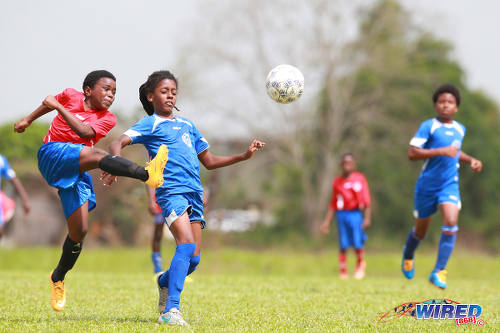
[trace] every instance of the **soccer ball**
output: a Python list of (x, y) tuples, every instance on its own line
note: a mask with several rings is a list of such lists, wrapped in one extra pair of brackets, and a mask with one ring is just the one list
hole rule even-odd
[(282, 64), (272, 69), (267, 76), (266, 81), (266, 86), (267, 94), (275, 101), (279, 103), (286, 104), (291, 103), (299, 99), (303, 92), (304, 88), (304, 77), (300, 70), (293, 66), (285, 64)]

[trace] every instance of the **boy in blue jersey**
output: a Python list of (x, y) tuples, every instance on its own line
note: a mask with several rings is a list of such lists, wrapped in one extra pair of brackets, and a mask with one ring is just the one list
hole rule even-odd
[(410, 232), (403, 250), (403, 255), (401, 267), (404, 276), (409, 279), (413, 278), (415, 269), (414, 253), (420, 241), (425, 237), (432, 215), (440, 208), (443, 218), (443, 223), (437, 259), (435, 266), (429, 277), (430, 283), (442, 289), (447, 288), (445, 267), (454, 247), (456, 237), (458, 217), (461, 205), (458, 181), (459, 177), (458, 172), (459, 162), (468, 163), (474, 172), (480, 172), (482, 168), (482, 162), (468, 155), (461, 150), (462, 142), (466, 131), (464, 125), (452, 120), (460, 104), (460, 92), (454, 85), (444, 84), (437, 88), (433, 95), (434, 108), (438, 116), (423, 122), (410, 142), (408, 156), (410, 160), (424, 160), (424, 164), (420, 175), (417, 181), (414, 194), (414, 215), (416, 219), (416, 225)]
[(0, 154), (0, 238), (2, 237), (3, 233), (4, 224), (8, 222), (12, 217), (14, 213), (15, 207), (15, 202), (4, 194), (1, 190), (1, 182), (2, 178), (8, 179), (11, 181), (20, 197), (21, 197), (24, 211), (27, 215), (30, 211), (31, 207), (28, 196), (21, 182), (16, 176), (15, 171), (11, 167), (6, 157)]
[[(208, 150), (209, 144), (190, 120), (175, 116), (172, 111), (176, 109), (177, 79), (170, 71), (159, 71), (151, 74), (139, 90), (141, 103), (148, 115), (134, 125), (116, 140), (111, 143), (110, 150), (115, 154), (120, 154), (122, 148), (130, 144), (143, 144), (151, 156), (155, 156), (160, 145), (167, 145), (169, 152), (169, 159), (164, 170), (164, 184), (156, 190), (156, 200), (161, 208), (164, 220), (175, 239), (177, 247), (168, 270), (158, 277), (159, 297), (158, 307), (161, 314), (158, 320), (158, 324), (187, 325), (179, 310), (180, 296), (186, 277), (195, 270), (200, 261), (201, 245), (201, 230), (206, 226), (203, 214), (203, 190), (200, 179), (199, 160), (209, 170), (226, 166), (249, 159), (258, 150), (264, 147), (265, 143), (254, 139), (245, 153), (228, 156), (214, 156)], [(105, 185), (115, 181), (116, 177), (109, 175), (104, 178)]]

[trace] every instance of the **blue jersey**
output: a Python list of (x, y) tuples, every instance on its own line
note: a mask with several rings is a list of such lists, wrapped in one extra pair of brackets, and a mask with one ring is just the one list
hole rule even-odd
[(198, 154), (209, 148), (209, 144), (197, 129), (192, 122), (181, 117), (176, 117), (172, 119), (161, 117), (155, 114), (143, 118), (124, 133), (132, 139), (131, 144), (143, 144), (146, 148), (150, 156), (155, 157), (160, 146), (164, 144), (168, 147), (169, 151), (168, 161), (164, 170), (164, 182), (162, 186), (157, 189), (157, 196), (164, 194), (177, 194), (191, 192), (203, 192), (200, 179)]
[[(436, 117), (423, 122), (412, 139), (409, 145), (421, 148), (429, 149), (445, 147), (453, 145), (460, 149), (466, 132), (465, 126), (455, 121), (451, 123), (442, 123)], [(452, 183), (458, 183), (458, 174), (460, 150), (456, 157), (440, 156), (436, 156), (424, 161), (423, 167), (420, 175), (417, 181), (416, 191), (436, 191)]]
[(2, 178), (11, 179), (15, 177), (16, 177), (16, 175), (14, 171), (10, 166), (7, 159), (2, 155), (0, 153), (0, 187), (1, 189), (1, 184)]

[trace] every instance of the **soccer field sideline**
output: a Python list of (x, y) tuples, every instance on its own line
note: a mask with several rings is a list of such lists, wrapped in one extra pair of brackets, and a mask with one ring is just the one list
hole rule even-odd
[[(350, 280), (341, 282), (337, 277), (336, 254), (332, 251), (321, 253), (303, 253), (223, 249), (204, 252), (199, 270), (193, 274), (194, 282), (187, 283), (182, 297), (181, 310), (190, 324), (188, 331), (229, 331), (233, 332), (276, 331), (437, 331), (454, 331), (458, 329), (452, 320), (418, 320), (407, 317), (397, 318), (386, 324), (377, 323), (380, 314), (406, 302), (445, 298), (453, 299), (461, 303), (476, 303), (483, 307), (482, 317), (486, 323), (484, 330), (499, 330), (500, 287), (496, 280), (500, 267), (495, 257), (456, 253), (449, 265), (449, 288), (445, 291), (434, 288), (425, 279), (435, 260), (433, 254), (423, 254), (417, 257), (417, 271), (414, 281), (406, 281), (399, 271), (399, 254), (368, 254), (367, 278), (362, 281)], [(157, 295), (147, 249), (90, 249), (85, 251), (76, 268), (68, 274), (66, 281), (68, 304), (63, 313), (54, 313), (49, 304), (48, 273), (57, 258), (57, 248), (25, 248), (21, 249), (0, 250), (0, 331), (153, 331), (163, 329), (155, 324), (158, 315), (155, 310)], [(467, 323), (466, 329), (481, 329)]]

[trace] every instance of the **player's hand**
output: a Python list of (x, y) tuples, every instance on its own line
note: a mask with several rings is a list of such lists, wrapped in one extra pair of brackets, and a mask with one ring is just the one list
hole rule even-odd
[(23, 118), (23, 119), (19, 121), (14, 124), (14, 131), (18, 133), (20, 133), (24, 132), (26, 128), (30, 126), (31, 122), (30, 122), (25, 118)]
[(472, 158), (470, 164), (471, 167), (473, 171), (477, 173), (481, 172), (483, 166), (481, 161), (474, 158)]
[(329, 234), (330, 232), (330, 224), (328, 223), (322, 223), (320, 226), (320, 231), (325, 234)]
[(55, 109), (62, 105), (57, 101), (55, 97), (51, 95), (49, 95), (43, 100), (42, 104), (46, 107), (52, 110)]
[(150, 201), (148, 205), (148, 210), (151, 215), (154, 216), (160, 212), (158, 208), (157, 203), (153, 201)]
[(265, 146), (265, 143), (261, 141), (257, 140), (253, 140), (245, 154), (245, 158), (248, 159), (252, 157), (255, 152), (261, 149)]
[(457, 146), (453, 145), (451, 146), (449, 146), (441, 148), (441, 153), (440, 155), (451, 157), (456, 157), (459, 151), (459, 149)]
[(111, 186), (113, 182), (116, 182), (117, 180), (117, 176), (115, 176), (103, 171), (101, 175), (100, 180), (102, 181), (104, 186)]
[(203, 191), (202, 198), (203, 203), (203, 207), (206, 208), (208, 204), (208, 196), (205, 191)]
[(29, 202), (23, 202), (23, 209), (25, 213), (25, 214), (29, 214), (29, 213), (31, 210), (31, 206)]
[(371, 227), (371, 219), (366, 218), (363, 220), (362, 227), (364, 229), (365, 229), (369, 227), (370, 225)]

